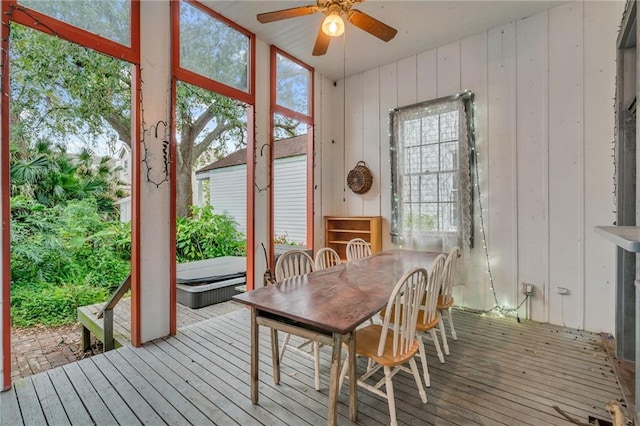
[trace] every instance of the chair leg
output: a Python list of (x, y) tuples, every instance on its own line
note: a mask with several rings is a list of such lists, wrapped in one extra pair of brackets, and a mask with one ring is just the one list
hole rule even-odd
[(442, 337), (444, 353), (447, 355), (450, 355), (449, 347), (444, 324), (444, 320), (440, 314), (439, 315), (440, 318), (439, 323), (440, 333)]
[(451, 331), (451, 332), (453, 339), (457, 341), (457, 337), (452, 318), (451, 309), (450, 307), (447, 311), (449, 324)]
[(439, 341), (436, 332), (435, 328), (431, 328), (430, 332), (434, 345), (435, 346), (440, 363), (445, 363), (444, 356), (440, 347)]
[(314, 358), (315, 380), (315, 388), (316, 390), (320, 390), (320, 386), (319, 365), (319, 342), (313, 342)]
[(414, 358), (411, 358), (409, 361), (414, 378), (415, 379), (422, 402), (426, 404), (427, 402), (427, 398), (426, 393), (422, 384), (422, 381), (420, 377), (419, 372), (417, 368), (417, 365)]
[(424, 379), (426, 387), (430, 387), (430, 376), (428, 370), (427, 362), (426, 357), (426, 353), (423, 340), (421, 335), (419, 335), (418, 344), (419, 342), (419, 354), (423, 370)]
[(280, 354), (280, 362), (282, 362), (283, 357), (290, 338), (290, 334), (286, 333), (284, 338), (283, 343), (281, 347)]
[(385, 380), (385, 387), (386, 395), (388, 402), (389, 409), (391, 422), (390, 421), (391, 426), (397, 426), (396, 412), (395, 407), (395, 402), (393, 386), (392, 381), (391, 370), (389, 366), (384, 366)]

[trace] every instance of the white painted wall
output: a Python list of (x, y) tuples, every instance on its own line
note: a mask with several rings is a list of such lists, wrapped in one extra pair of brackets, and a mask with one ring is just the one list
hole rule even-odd
[[(475, 123), (485, 227), (493, 277), (499, 303), (511, 307), (521, 301), (520, 282), (533, 283), (537, 290), (531, 304), (531, 317), (536, 320), (590, 330), (612, 332), (614, 327), (615, 248), (594, 234), (593, 227), (614, 222), (612, 145), (613, 141), (616, 37), (624, 2), (577, 1), (347, 78), (345, 92), (341, 82), (331, 90), (337, 106), (333, 108), (334, 144), (326, 137), (322, 142), (323, 215), (383, 215), (384, 248), (391, 247), (389, 235), (390, 199), (388, 112), (392, 108), (471, 90), (476, 94)], [(478, 220), (475, 222), (477, 245), (464, 259), (463, 276), (455, 291), (456, 304), (486, 310), (494, 306)], [(365, 160), (374, 173), (374, 187), (363, 197), (343, 190), (347, 171), (360, 160)], [(567, 287), (571, 294), (563, 297), (554, 292), (558, 286)], [(345, 144), (340, 130), (346, 116)]]

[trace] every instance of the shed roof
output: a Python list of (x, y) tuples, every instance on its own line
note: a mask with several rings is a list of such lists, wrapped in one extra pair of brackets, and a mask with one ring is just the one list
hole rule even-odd
[[(274, 159), (285, 158), (307, 154), (307, 135), (293, 137), (276, 141), (274, 145), (275, 149), (274, 154)], [(245, 164), (247, 159), (246, 148), (242, 148), (196, 171), (197, 174), (216, 169)]]

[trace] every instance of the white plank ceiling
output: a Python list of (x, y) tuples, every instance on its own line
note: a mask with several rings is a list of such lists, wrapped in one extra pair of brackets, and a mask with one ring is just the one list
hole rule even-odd
[(428, 1), (368, 0), (354, 7), (396, 28), (399, 32), (394, 39), (386, 43), (347, 23), (345, 36), (333, 40), (326, 55), (317, 58), (311, 55), (317, 32), (324, 15), (320, 13), (261, 25), (256, 19), (256, 14), (305, 5), (314, 4), (313, 0), (307, 1), (248, 1), (242, 0), (228, 1), (204, 0), (207, 6), (256, 34), (259, 39), (276, 46), (312, 66), (320, 73), (336, 81), (344, 76), (358, 73), (437, 47), (515, 20), (521, 19), (566, 2), (566, 1)]

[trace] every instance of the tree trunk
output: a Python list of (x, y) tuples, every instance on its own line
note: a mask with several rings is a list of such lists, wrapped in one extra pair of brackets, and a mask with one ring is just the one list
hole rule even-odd
[(177, 202), (176, 211), (176, 215), (179, 217), (190, 216), (189, 206), (193, 205), (192, 204), (192, 188), (191, 173), (178, 173), (177, 179), (176, 198), (176, 204)]
[(182, 130), (183, 143), (179, 144), (176, 150), (176, 209), (176, 217), (183, 217), (190, 216), (189, 206), (193, 203), (193, 189), (191, 183), (191, 165), (193, 164), (192, 155), (193, 142), (188, 128)]

